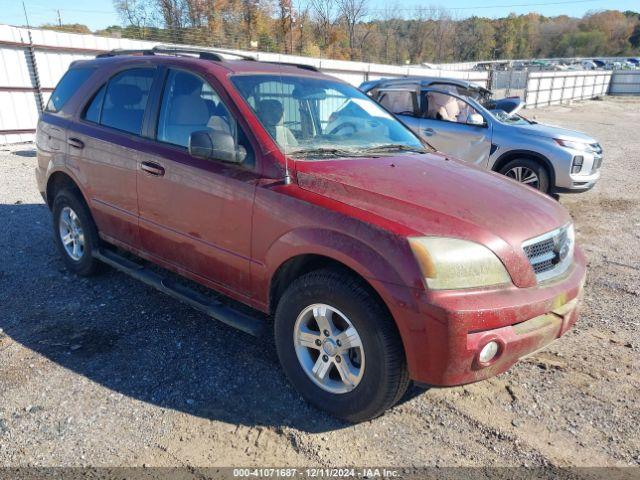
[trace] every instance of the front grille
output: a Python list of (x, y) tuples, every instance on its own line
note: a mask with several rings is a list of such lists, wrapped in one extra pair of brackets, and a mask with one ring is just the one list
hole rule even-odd
[(601, 166), (602, 162), (602, 156), (595, 156), (593, 161), (592, 172), (594, 172), (598, 170)]
[(531, 239), (523, 243), (523, 249), (539, 282), (556, 276), (564, 272), (571, 263), (573, 256), (574, 239), (573, 226), (570, 224), (545, 234)]
[(594, 154), (594, 158), (591, 170), (591, 174), (597, 171), (601, 166), (602, 162), (602, 156), (603, 150), (600, 144), (596, 143), (592, 144), (589, 144)]

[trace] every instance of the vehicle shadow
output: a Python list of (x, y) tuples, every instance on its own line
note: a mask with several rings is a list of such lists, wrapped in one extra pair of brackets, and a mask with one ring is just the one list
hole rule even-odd
[[(6, 226), (0, 232), (3, 260), (0, 264), (0, 298), (6, 299), (0, 304), (0, 327), (8, 337), (67, 369), (124, 395), (149, 403), (203, 417), (237, 424), (294, 427), (307, 432), (319, 432), (344, 428), (347, 424), (334, 419), (308, 405), (290, 386), (280, 368), (271, 336), (256, 338), (215, 321), (177, 301), (109, 268), (99, 275), (89, 278), (81, 278), (67, 272), (53, 244), (49, 210), (42, 204), (0, 205), (0, 223)], [(418, 394), (420, 390), (411, 390), (404, 401)]]
[(37, 154), (35, 149), (27, 149), (23, 150), (16, 150), (11, 153), (15, 155), (23, 157), (34, 158), (38, 155)]

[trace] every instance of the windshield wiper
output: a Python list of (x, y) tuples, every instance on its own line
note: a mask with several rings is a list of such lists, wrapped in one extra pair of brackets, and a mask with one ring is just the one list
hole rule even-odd
[(350, 156), (354, 156), (352, 151), (342, 149), (334, 148), (319, 147), (317, 148), (312, 148), (294, 150), (287, 153), (290, 155), (295, 156), (333, 156), (337, 157)]
[(426, 153), (429, 151), (423, 147), (416, 147), (403, 144), (383, 144), (359, 150), (360, 152), (367, 153), (379, 153), (397, 151), (403, 151), (421, 153)]

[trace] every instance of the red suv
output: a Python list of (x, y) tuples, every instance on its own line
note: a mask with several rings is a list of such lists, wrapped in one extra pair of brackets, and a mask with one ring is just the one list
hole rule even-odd
[[(505, 371), (517, 361), (562, 335), (574, 324), (585, 277), (585, 257), (575, 245), (572, 221), (562, 206), (538, 192), (493, 173), (484, 172), (433, 151), (393, 116), (356, 88), (307, 66), (278, 64), (231, 58), (217, 52), (158, 48), (137, 52), (112, 52), (91, 60), (74, 62), (53, 93), (37, 129), (38, 166), (36, 172), (39, 188), (53, 213), (54, 239), (68, 269), (89, 276), (105, 262), (231, 325), (259, 336), (273, 323), (277, 353), (288, 379), (309, 402), (345, 420), (359, 421), (375, 417), (400, 400), (411, 381), (424, 385), (449, 386), (475, 382)], [(349, 122), (334, 121), (344, 110), (349, 112)], [(229, 297), (212, 296), (195, 282)]]

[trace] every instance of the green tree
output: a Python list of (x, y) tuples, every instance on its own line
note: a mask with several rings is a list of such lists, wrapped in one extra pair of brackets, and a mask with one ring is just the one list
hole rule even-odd
[(496, 45), (495, 38), (495, 28), (491, 20), (484, 18), (474, 16), (459, 23), (456, 27), (457, 34), (456, 45), (456, 58), (460, 61), (468, 61), (488, 59), (495, 57), (495, 49)]
[(571, 33), (564, 34), (557, 46), (552, 52), (555, 56), (562, 57), (585, 56), (601, 56), (606, 54), (607, 50), (607, 42), (605, 34), (600, 31), (579, 31)]

